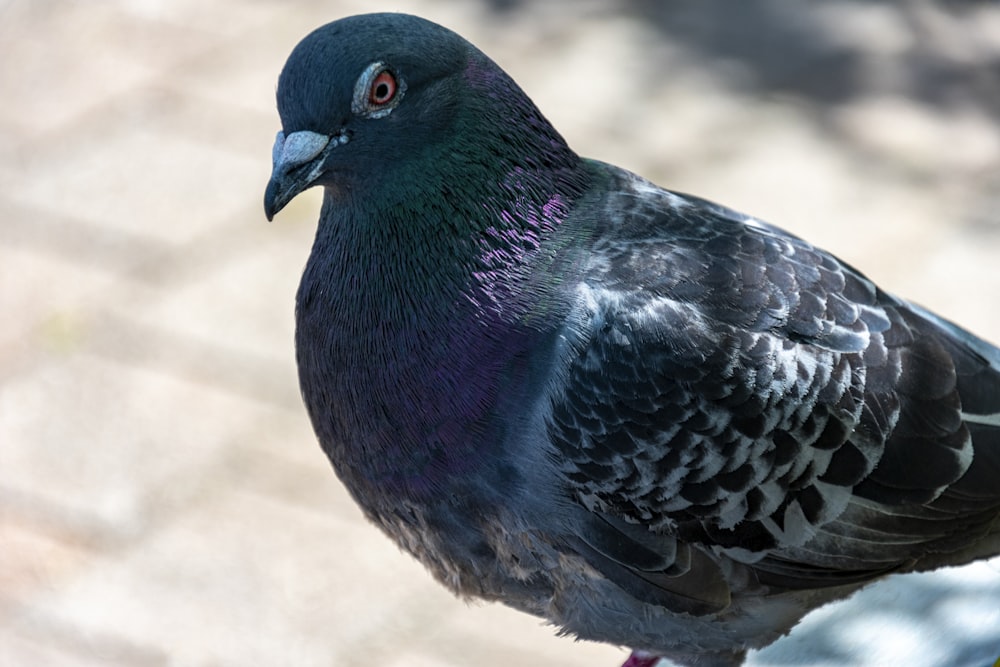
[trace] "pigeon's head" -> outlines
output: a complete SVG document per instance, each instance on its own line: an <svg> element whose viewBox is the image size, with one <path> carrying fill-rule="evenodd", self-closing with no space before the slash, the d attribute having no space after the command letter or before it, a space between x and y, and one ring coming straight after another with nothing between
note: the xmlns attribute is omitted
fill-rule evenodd
<svg viewBox="0 0 1000 667"><path fill-rule="evenodd" d="M434 169L461 174L497 155L531 152L527 149L511 150L510 143L536 143L549 153L572 152L522 92L500 68L455 32L412 15L385 13L354 16L326 24L305 37L292 52L278 80L277 103L282 126L273 148L273 172L265 193L265 211L269 220L301 191L318 184L334 194L373 197L427 180Z"/></svg>

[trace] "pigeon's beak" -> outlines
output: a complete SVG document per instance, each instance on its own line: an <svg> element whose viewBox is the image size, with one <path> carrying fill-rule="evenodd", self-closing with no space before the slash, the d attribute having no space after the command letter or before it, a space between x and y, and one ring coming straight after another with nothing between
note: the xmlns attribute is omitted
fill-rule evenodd
<svg viewBox="0 0 1000 667"><path fill-rule="evenodd" d="M346 142L346 135L338 135L331 137L311 131L298 131L287 135L278 131L272 151L272 174L266 188L264 199L265 214L269 221L297 195L311 186L322 173L326 158L332 149Z"/></svg>

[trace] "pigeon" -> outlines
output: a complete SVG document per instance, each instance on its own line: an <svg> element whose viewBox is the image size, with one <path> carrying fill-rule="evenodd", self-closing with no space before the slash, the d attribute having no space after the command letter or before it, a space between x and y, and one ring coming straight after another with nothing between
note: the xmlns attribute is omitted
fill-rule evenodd
<svg viewBox="0 0 1000 667"><path fill-rule="evenodd" d="M664 658L680 665L740 665L749 651L777 641L809 611L888 575L960 564L1000 554L1000 349L933 313L883 291L857 269L778 227L699 198L663 189L624 169L577 155L522 90L498 65L456 33L416 16L380 13L343 18L318 28L296 45L279 76L276 95L280 122L263 204L269 221L300 192L316 185L325 189L317 231L296 297L296 356L302 396L317 437L339 478L368 518L459 596L500 602L551 622L562 634L631 648L628 667L649 666Z"/></svg>

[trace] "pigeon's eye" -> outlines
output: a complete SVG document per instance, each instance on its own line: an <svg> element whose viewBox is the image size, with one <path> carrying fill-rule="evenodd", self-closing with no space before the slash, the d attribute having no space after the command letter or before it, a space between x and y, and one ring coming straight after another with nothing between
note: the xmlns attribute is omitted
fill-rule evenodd
<svg viewBox="0 0 1000 667"><path fill-rule="evenodd" d="M382 62L373 62L362 73L355 85L354 94L352 102L352 111L357 114L371 119L382 118L386 116L399 104L406 89L405 83L398 73Z"/></svg>
<svg viewBox="0 0 1000 667"><path fill-rule="evenodd" d="M384 71L377 75L370 87L369 99L369 103L374 106L381 106L390 102L395 96L397 88L397 83L395 77L388 71Z"/></svg>

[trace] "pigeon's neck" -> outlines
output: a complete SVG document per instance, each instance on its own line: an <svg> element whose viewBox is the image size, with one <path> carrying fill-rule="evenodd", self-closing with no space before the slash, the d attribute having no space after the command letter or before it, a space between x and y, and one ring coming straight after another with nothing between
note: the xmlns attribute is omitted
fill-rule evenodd
<svg viewBox="0 0 1000 667"><path fill-rule="evenodd" d="M565 223L588 180L582 173L564 180L541 181L524 166L513 166L492 181L496 186L490 192L465 191L454 183L454 190L384 201L384 206L363 208L335 193L327 192L317 238L298 294L296 343L302 391L317 434L342 479L364 507L367 499L426 496L498 458L509 426L493 419L502 401L530 401L533 373L538 373L569 302L559 278L575 271L577 239Z"/></svg>

